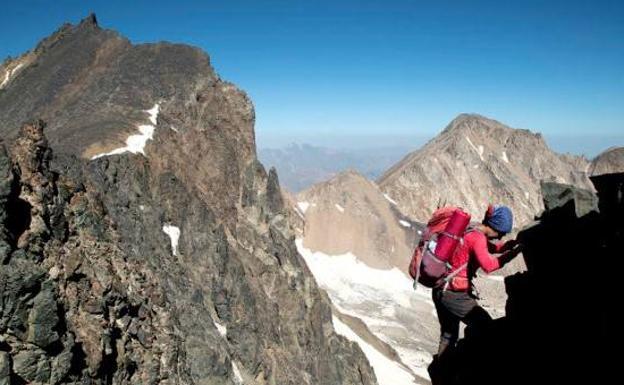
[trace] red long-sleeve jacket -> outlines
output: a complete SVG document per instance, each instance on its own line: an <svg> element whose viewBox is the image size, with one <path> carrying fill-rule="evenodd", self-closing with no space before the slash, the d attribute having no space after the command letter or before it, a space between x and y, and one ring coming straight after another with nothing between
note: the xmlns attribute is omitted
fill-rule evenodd
<svg viewBox="0 0 624 385"><path fill-rule="evenodd" d="M495 243L488 241L487 237L480 231L475 229L466 233L463 239L463 243L459 247L456 253L451 257L449 261L452 267L451 272L459 268L468 261L468 267L463 269L452 279L448 288L454 291L466 291L470 289L472 279L478 268L482 268L486 273L490 273L502 267L498 258L491 255L490 253L502 253L506 248L505 242L501 242Z"/></svg>

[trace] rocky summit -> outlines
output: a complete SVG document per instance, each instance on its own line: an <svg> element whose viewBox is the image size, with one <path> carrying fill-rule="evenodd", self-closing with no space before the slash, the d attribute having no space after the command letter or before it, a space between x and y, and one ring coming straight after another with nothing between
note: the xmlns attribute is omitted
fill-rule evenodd
<svg viewBox="0 0 624 385"><path fill-rule="evenodd" d="M397 202L402 211L415 220L426 222L437 207L450 204L461 206L470 212L476 220L480 220L489 202L505 204L511 207L514 212L518 228L528 223L543 209L540 180L567 183L588 189L593 189L586 172L589 161L579 157L557 154L549 149L543 137L527 130L513 129L494 120L473 114L462 114L452 121L443 132L420 149L411 153L391 168L378 180L381 190Z"/></svg>
<svg viewBox="0 0 624 385"><path fill-rule="evenodd" d="M206 54L192 47L166 43L134 45L115 32L100 28L92 15L77 25L65 25L24 56L6 61L0 68L4 80L0 89L0 135L0 305L0 384L376 384L375 374L358 346L335 333L329 299L319 288L295 246L294 237L275 170L267 172L255 157L254 108L244 93L216 75Z"/></svg>

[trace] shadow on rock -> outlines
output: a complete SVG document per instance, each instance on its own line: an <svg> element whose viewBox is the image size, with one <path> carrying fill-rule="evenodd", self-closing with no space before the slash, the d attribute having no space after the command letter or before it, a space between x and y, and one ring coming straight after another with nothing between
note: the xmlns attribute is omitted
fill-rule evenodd
<svg viewBox="0 0 624 385"><path fill-rule="evenodd" d="M442 358L436 357L429 368L433 384L449 384L606 383L614 371L615 356L611 353L616 346L614 318L616 283L621 280L616 262L624 253L623 221L624 215L624 173L591 177L598 194L556 183L542 183L542 191L546 209L534 224L524 229L518 236L524 246L524 257L528 271L507 277L505 281L508 298L505 317L495 320L484 330L466 330L466 336L453 351L447 351Z"/></svg>

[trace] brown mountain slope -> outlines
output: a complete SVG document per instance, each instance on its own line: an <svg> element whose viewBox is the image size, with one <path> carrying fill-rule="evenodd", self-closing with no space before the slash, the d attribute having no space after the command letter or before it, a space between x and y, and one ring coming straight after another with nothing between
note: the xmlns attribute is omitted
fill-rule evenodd
<svg viewBox="0 0 624 385"><path fill-rule="evenodd" d="M354 171L347 171L326 182L314 186L298 195L299 207L305 211L304 247L331 255L343 254L350 252L371 267L385 269L396 267L404 271L409 261L416 233L416 225L400 214L382 194L376 184Z"/></svg>

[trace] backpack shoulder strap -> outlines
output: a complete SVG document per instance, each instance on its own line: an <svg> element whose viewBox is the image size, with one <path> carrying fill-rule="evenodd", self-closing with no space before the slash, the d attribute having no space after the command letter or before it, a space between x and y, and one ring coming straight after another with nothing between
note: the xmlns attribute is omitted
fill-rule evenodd
<svg viewBox="0 0 624 385"><path fill-rule="evenodd" d="M464 232L464 235L468 233L478 231L476 232L481 232L478 227L478 223L473 222L471 223L470 223Z"/></svg>
<svg viewBox="0 0 624 385"><path fill-rule="evenodd" d="M443 286L443 290L446 291L452 279L463 270L467 268L468 264L468 262L466 262L459 267L448 274L443 280L444 285Z"/></svg>

